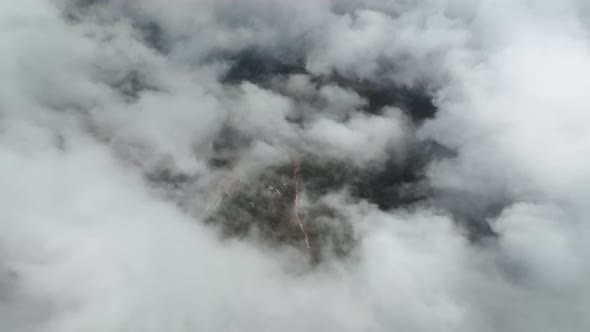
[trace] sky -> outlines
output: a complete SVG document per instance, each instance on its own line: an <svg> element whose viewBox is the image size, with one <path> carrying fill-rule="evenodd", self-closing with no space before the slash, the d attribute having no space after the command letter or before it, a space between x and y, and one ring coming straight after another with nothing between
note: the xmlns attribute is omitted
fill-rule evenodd
<svg viewBox="0 0 590 332"><path fill-rule="evenodd" d="M25 0L0 2L0 226L0 330L8 332L65 332L326 331L581 332L590 330L590 206L590 99L586 96L590 69L590 6L584 0L295 0Z"/></svg>

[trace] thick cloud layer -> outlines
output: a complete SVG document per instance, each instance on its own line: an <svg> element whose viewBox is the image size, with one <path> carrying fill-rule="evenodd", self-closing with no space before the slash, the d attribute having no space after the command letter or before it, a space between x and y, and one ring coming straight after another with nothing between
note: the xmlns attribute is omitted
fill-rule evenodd
<svg viewBox="0 0 590 332"><path fill-rule="evenodd" d="M587 331L590 327L586 312L590 304L590 130L590 102L586 95L590 66L590 8L585 1L506 1L424 0L419 1L139 0L20 0L0 3L0 145L0 330L10 332L155 331Z"/></svg>

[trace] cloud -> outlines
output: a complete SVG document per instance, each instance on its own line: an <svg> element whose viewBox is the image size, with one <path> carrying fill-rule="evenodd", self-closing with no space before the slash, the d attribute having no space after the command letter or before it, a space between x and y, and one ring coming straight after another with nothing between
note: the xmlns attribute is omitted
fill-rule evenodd
<svg viewBox="0 0 590 332"><path fill-rule="evenodd" d="M406 1L334 1L222 0L136 1L26 1L0 3L0 34L5 46L0 54L0 163L0 328L4 331L394 331L586 331L590 324L584 312L590 303L588 248L590 123L585 83L589 73L588 8L583 1Z"/></svg>

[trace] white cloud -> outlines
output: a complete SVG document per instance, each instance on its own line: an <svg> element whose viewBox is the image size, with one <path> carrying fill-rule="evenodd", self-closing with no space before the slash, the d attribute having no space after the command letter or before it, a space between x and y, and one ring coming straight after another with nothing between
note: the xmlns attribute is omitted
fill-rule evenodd
<svg viewBox="0 0 590 332"><path fill-rule="evenodd" d="M0 329L8 331L392 331L587 331L590 323L585 312L590 303L589 262L590 123L586 81L590 74L589 14L584 1L373 1L301 1L294 3L275 0L222 1L184 0L171 3L156 0L95 2L93 10L84 12L74 1L24 1L0 3L0 33L4 46L0 55L0 202ZM498 238L473 243L449 212L429 208L427 200L413 206L386 211L345 191L327 189L316 202L306 195L302 209L323 204L336 211L332 217L351 222L354 247L347 257L328 257L311 267L304 252L288 246L271 248L247 238L225 239L198 217L219 194L219 184L248 176L254 182L260 174L303 158L319 164L329 161L353 166L368 173L374 165L394 157L405 160L416 137L432 139L456 150L457 156L429 164L427 180L437 192L460 192L482 200L503 199L510 204L489 221ZM391 106L374 115L366 111L370 98L328 76L333 70L360 84L390 83L391 88L424 86L435 95L439 113L420 128ZM288 55L303 60L309 73L276 75L269 84L225 84L222 78L229 65L227 56L251 47L280 60ZM190 178L177 196L161 195L144 176L164 170ZM217 139L229 128L238 132L236 146L228 148L235 164L226 169L210 166ZM156 24L168 48L160 51L143 41L142 24ZM66 12L80 16L67 22Z"/></svg>

